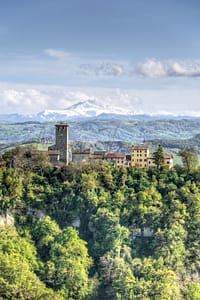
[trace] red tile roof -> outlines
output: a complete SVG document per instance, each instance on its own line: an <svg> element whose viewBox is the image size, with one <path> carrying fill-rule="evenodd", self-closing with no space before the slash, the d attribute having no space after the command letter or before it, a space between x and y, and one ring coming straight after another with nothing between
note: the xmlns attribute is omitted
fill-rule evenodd
<svg viewBox="0 0 200 300"><path fill-rule="evenodd" d="M90 149L81 150L79 149L74 149L76 150L72 150L72 154L90 154Z"/></svg>
<svg viewBox="0 0 200 300"><path fill-rule="evenodd" d="M138 145L134 146L133 144L132 149L133 150L147 150L151 148L147 145Z"/></svg>
<svg viewBox="0 0 200 300"><path fill-rule="evenodd" d="M90 159L103 159L104 158L104 154L92 154L94 153L90 154Z"/></svg>
<svg viewBox="0 0 200 300"><path fill-rule="evenodd" d="M123 159L125 158L125 154L119 153L103 153L95 154L97 153L92 153L91 155L90 153L90 158L93 159L106 159L104 160L111 159Z"/></svg>
<svg viewBox="0 0 200 300"><path fill-rule="evenodd" d="M120 159L125 158L125 155L121 153L106 153L104 156L105 159L113 159L116 158L114 159L122 158Z"/></svg>

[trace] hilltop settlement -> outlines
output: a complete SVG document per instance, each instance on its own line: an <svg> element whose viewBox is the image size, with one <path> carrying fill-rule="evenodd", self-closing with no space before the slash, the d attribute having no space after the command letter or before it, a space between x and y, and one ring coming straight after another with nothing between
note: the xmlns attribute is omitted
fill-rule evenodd
<svg viewBox="0 0 200 300"><path fill-rule="evenodd" d="M84 150L76 149L72 149L72 163L79 163L99 161L101 160L109 162L115 165L115 167L122 167L120 166L129 167L135 167L148 169L150 167L156 167L155 157L155 153L151 153L149 145L144 144L140 145L132 145L131 149L131 153L108 153L104 151L95 151L93 152L89 149L82 149ZM55 144L48 147L47 153L49 157L51 162L56 166L63 165L68 165L69 161L69 137L68 139L69 131L69 124L62 122L55 125ZM171 154L163 153L163 165L169 168L169 169L173 167L173 155ZM34 154L33 155L39 152L35 151L31 153Z"/></svg>

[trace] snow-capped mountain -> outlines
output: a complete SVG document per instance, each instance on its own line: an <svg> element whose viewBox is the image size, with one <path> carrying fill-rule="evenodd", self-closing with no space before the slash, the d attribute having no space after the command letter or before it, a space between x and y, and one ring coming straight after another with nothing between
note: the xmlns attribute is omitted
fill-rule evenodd
<svg viewBox="0 0 200 300"><path fill-rule="evenodd" d="M133 107L129 106L119 107L113 105L98 101L94 100L85 100L87 101L78 102L62 110L51 110L47 109L43 111L36 114L30 115L13 114L3 115L0 114L0 122L10 122L14 123L19 122L51 122L66 121L81 120L87 118L102 118L107 119L111 117L117 117L123 119L129 117L136 117L137 119L156 118L182 118L187 116L189 118L196 117L200 116L199 112L195 112L183 113L176 114L171 112L162 111L155 113L147 113L136 111Z"/></svg>
<svg viewBox="0 0 200 300"><path fill-rule="evenodd" d="M53 121L62 118L72 119L76 118L85 118L96 117L102 114L107 114L128 115L133 114L133 112L132 111L118 107L111 107L111 105L106 104L97 102L96 100L86 100L88 101L84 101L76 103L71 106L70 106L63 110L45 110L45 111L38 114L37 115L37 119L44 120L48 119Z"/></svg>
<svg viewBox="0 0 200 300"><path fill-rule="evenodd" d="M68 120L79 119L86 118L97 117L104 114L109 115L109 114L120 115L133 115L134 112L127 108L116 107L103 103L98 102L95 100L85 100L87 101L78 102L62 110L46 110L38 113L34 115L24 115L16 114L4 115L0 115L0 121L14 122L37 121L42 122Z"/></svg>

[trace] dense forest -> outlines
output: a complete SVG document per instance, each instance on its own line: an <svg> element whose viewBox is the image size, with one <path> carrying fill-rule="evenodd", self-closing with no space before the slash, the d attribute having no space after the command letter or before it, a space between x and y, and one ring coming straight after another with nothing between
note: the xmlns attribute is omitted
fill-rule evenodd
<svg viewBox="0 0 200 300"><path fill-rule="evenodd" d="M183 166L176 166L170 170L162 167L145 170L134 168L115 168L111 164L103 162L77 165L73 164L59 168L52 167L44 153L32 157L29 149L24 147L5 152L0 162L0 210L1 214L0 227L0 299L69 300L172 300L200 300L200 169L194 164L187 163L182 151Z"/></svg>

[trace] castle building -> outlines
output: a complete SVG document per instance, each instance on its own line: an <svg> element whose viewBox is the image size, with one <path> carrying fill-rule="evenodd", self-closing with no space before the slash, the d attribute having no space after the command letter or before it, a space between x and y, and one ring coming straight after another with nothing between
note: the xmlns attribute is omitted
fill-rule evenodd
<svg viewBox="0 0 200 300"><path fill-rule="evenodd" d="M108 162L112 163L117 167L124 166L125 158L126 158L125 154L119 153L106 153L104 156L104 160L106 160Z"/></svg>
<svg viewBox="0 0 200 300"><path fill-rule="evenodd" d="M144 168L155 167L154 157L155 157L153 153L150 153L150 147L147 145L141 145L139 146L132 146L131 155L131 166L135 167ZM169 169L173 167L173 155L164 153L164 165L168 167Z"/></svg>
<svg viewBox="0 0 200 300"><path fill-rule="evenodd" d="M50 155L50 159L54 164L55 162L55 154L57 155L56 157L59 161L61 163L68 165L69 159L69 150L68 131L69 126L67 123L61 122L55 125L56 130L55 133L55 145L49 146L48 149L49 157ZM52 151L53 151L55 152L51 152ZM59 157L58 155L59 152Z"/></svg>
<svg viewBox="0 0 200 300"><path fill-rule="evenodd" d="M92 153L91 154L90 149L80 150L73 150L72 153L72 162L76 163L78 162L82 162L103 161L101 160L106 161L111 163L117 167L122 167L120 166L129 167L133 167L142 168L146 169L150 167L156 167L155 161L155 157L154 153L150 153L150 147L147 145L134 145L131 150L131 154L126 155L122 153L107 153L104 151L96 151ZM169 168L169 169L173 167L173 155L164 153L164 165Z"/></svg>
<svg viewBox="0 0 200 300"><path fill-rule="evenodd" d="M139 146L132 146L131 153L131 166L142 168L144 168L148 167L147 160L148 155L149 157L150 151L150 147L147 145L141 145Z"/></svg>
<svg viewBox="0 0 200 300"><path fill-rule="evenodd" d="M72 150L72 162L76 163L89 162L103 160L111 163L117 167L122 167L120 166L129 167L136 167L145 169L151 167L155 167L155 157L154 153L150 153L150 147L147 145L133 145L130 154L116 153L108 153L104 151L96 151L91 154L90 149L83 149L85 150L76 149ZM68 165L69 159L69 149L68 132L69 124L62 122L55 125L55 144L49 147L47 153L49 156L51 162L56 166L64 165ZM169 168L169 169L173 167L173 155L164 153L164 165ZM33 150L33 155L37 153Z"/></svg>
<svg viewBox="0 0 200 300"><path fill-rule="evenodd" d="M84 162L89 161L90 155L90 149L81 150L77 149L74 150L73 148L72 153L72 162L76 163L80 162Z"/></svg>

